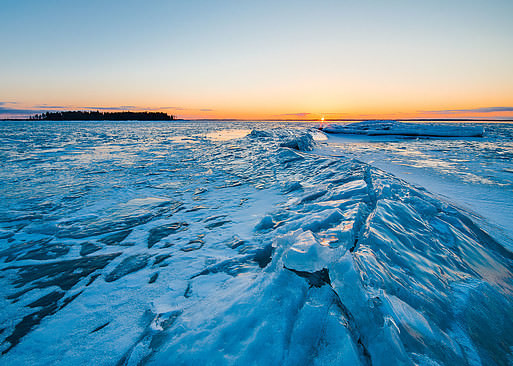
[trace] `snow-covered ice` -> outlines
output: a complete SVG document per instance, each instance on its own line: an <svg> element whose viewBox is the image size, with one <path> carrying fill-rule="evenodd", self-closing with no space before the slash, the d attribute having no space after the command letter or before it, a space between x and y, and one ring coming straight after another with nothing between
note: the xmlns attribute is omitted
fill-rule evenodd
<svg viewBox="0 0 513 366"><path fill-rule="evenodd" d="M322 136L299 124L295 129L269 123L125 123L10 123L0 126L1 192L3 199L0 206L1 364L126 365L308 365L430 365L441 364L504 365L511 362L513 342L513 253L464 211L445 200L373 166L348 157L321 156Z"/></svg>
<svg viewBox="0 0 513 366"><path fill-rule="evenodd" d="M453 124L438 124L438 129L447 128L459 137L443 138L392 136L375 136L343 134L329 134L328 144L319 144L316 153L347 158L354 158L373 165L432 192L464 209L483 225L493 231L496 236L513 251L513 124L487 124L465 125L463 130L477 128L487 131L482 137L470 138L459 132L463 128Z"/></svg>
<svg viewBox="0 0 513 366"><path fill-rule="evenodd" d="M453 124L448 125L429 123L408 123L389 120L376 120L374 121L364 121L345 124L328 124L320 128L327 133L350 134L357 134L373 136L382 135L395 135L425 137L482 137L485 129L481 126L474 126Z"/></svg>

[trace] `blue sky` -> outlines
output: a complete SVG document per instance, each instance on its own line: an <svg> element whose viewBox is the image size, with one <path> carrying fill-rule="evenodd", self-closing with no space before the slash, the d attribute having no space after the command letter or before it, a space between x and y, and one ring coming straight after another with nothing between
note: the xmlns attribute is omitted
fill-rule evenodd
<svg viewBox="0 0 513 366"><path fill-rule="evenodd" d="M117 108L124 106L168 111L185 117L257 118L304 113L311 115L330 114L342 116L412 114L446 110L479 110L513 106L513 21L513 0L475 1L159 1L45 1L3 0L0 18L0 33L4 39L0 61L0 112L35 110L44 105L69 109L90 107Z"/></svg>

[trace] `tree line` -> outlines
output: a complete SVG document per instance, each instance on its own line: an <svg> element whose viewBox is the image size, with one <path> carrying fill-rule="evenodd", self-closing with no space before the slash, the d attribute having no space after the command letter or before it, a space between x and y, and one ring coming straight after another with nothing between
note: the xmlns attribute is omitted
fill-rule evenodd
<svg viewBox="0 0 513 366"><path fill-rule="evenodd" d="M144 121L165 121L174 120L175 116L162 112L129 112L131 111L113 112L87 111L58 111L56 112L47 112L35 115L29 118L32 120L61 121L125 121L129 120Z"/></svg>

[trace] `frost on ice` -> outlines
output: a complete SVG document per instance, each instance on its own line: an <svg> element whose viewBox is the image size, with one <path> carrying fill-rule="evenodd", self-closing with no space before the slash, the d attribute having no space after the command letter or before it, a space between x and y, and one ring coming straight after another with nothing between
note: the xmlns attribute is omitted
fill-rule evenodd
<svg viewBox="0 0 513 366"><path fill-rule="evenodd" d="M504 365L511 361L513 341L513 255L459 210L394 177L358 161L308 154L313 141L304 130L255 130L243 139L224 141L169 140L165 133L137 131L146 144L131 142L132 135L124 129L98 133L95 129L79 132L110 140L114 136L125 145L119 148L130 156L129 162L103 155L81 160L76 151L62 151L53 158L53 172L31 163L16 178L22 192L24 175L40 174L39 194L48 198L45 206L10 193L2 213L1 285L1 364L210 365L410 365L463 364ZM90 153L90 143L71 133L60 138L73 137L82 154ZM56 174L77 174L64 190ZM12 209L9 199L25 206L23 212ZM45 148L33 154L47 155ZM20 164L18 157L8 163Z"/></svg>

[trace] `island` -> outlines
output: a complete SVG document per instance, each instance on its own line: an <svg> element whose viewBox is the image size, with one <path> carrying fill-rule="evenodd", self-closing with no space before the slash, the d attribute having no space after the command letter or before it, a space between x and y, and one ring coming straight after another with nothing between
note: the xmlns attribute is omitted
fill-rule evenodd
<svg viewBox="0 0 513 366"><path fill-rule="evenodd" d="M53 121L127 121L131 120L136 121L166 121L175 120L175 116L162 112L132 112L128 111L114 112L86 111L58 111L56 112L47 112L35 115L30 117L30 120Z"/></svg>

